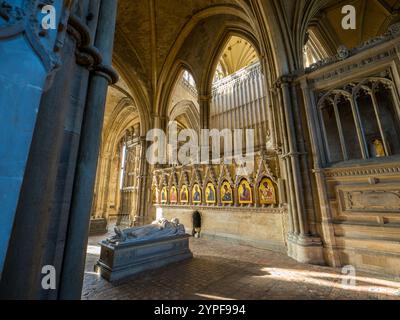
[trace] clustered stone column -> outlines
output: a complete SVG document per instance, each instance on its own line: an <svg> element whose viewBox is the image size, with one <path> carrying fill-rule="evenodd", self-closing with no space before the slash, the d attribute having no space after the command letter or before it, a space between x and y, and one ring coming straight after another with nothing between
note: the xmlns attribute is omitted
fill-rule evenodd
<svg viewBox="0 0 400 320"><path fill-rule="evenodd" d="M96 176L96 182L94 192L93 202L91 215L89 235L90 236L98 235L107 233L107 220L109 215L108 208L108 199L115 191L117 184L115 177L119 172L119 154L114 154L109 150L102 150L100 153L98 166Z"/></svg>
<svg viewBox="0 0 400 320"><path fill-rule="evenodd" d="M289 198L289 215L288 254L300 262L318 264L324 264L322 244L315 227L316 221L316 216L313 204L310 173L307 163L307 154L305 144L305 138L301 123L301 113L297 101L296 85L294 82L294 77L288 76L284 76L277 80L278 95L279 103L281 107L279 116L281 123L283 142L283 153L282 157L287 183Z"/></svg>
<svg viewBox="0 0 400 320"><path fill-rule="evenodd" d="M30 1L8 0L1 2L0 29L0 88L1 92L0 107L1 130L0 139L0 195L1 203L0 226L0 278L3 278L3 270L9 245L12 241L11 236L18 206L25 172L28 166L28 159L34 132L35 125L38 121L38 111L42 97L54 79L54 75L60 66L60 52L63 43L67 52L69 43L64 43L71 2L67 6L63 6L63 1L54 1L53 4L59 13L57 17L58 30L49 30L45 33L41 33L40 11L37 6L44 1Z"/></svg>
<svg viewBox="0 0 400 320"><path fill-rule="evenodd" d="M134 216L136 213L137 189L138 163L138 155L140 151L139 149L140 147L136 137L134 142L132 141L132 137L129 135L125 137L125 153L123 167L122 187L120 191L121 193L120 203L120 207L118 213L117 225L125 227L130 227Z"/></svg>
<svg viewBox="0 0 400 320"><path fill-rule="evenodd" d="M210 127L210 114L211 100L211 96L207 94L200 94L198 100L199 98L200 118L200 128L203 129L209 129Z"/></svg>
<svg viewBox="0 0 400 320"><path fill-rule="evenodd" d="M305 109L311 142L313 158L313 171L316 179L317 189L321 211L321 220L322 234L325 240L324 247L332 266L337 267L341 267L340 259L334 248L336 244L334 229L332 223L332 212L330 207L325 175L322 169L323 158L322 153L324 146L321 137L317 132L321 132L319 125L315 99L306 80L301 80L301 87L303 95Z"/></svg>
<svg viewBox="0 0 400 320"><path fill-rule="evenodd" d="M8 55L0 60L0 84L4 88L5 75L12 74L16 81L14 91L4 92L6 98L1 100L2 127L9 127L6 134L1 136L2 161L9 177L18 176L11 188L4 189L6 180L0 176L0 193L8 199L4 216L7 220L1 223L4 238L5 247L0 248L2 260L0 266L4 265L0 285L0 297L6 299L52 299L63 298L79 299L81 294L87 235L98 152L98 145L101 134L102 112L108 84L117 80L115 72L110 68L117 1L109 0L52 1L56 8L58 29L40 33L40 6L48 1L22 1L24 11L13 10L9 12L24 12L23 16L10 22L28 20L33 30L21 29L21 34L14 43L3 37L2 23L0 18L0 49ZM44 290L41 285L42 268L47 265L54 266L56 273L56 290ZM6 153L11 150L19 150L8 159ZM12 118L22 119L16 126ZM15 55L15 45L22 56ZM19 167L12 168L9 163L16 163ZM31 33L30 37L24 37L22 33ZM10 4L22 2L8 0ZM30 70L24 70L22 66L29 66ZM25 63L20 63L21 57Z"/></svg>
<svg viewBox="0 0 400 320"><path fill-rule="evenodd" d="M145 135L140 138L140 163L139 170L140 170L138 182L138 191L137 204L136 215L134 221L134 226L141 226L150 223L147 213L149 210L152 203L150 197L151 193L150 189L151 183L151 175L149 175L149 164L146 157L147 155L147 150L150 144L146 139Z"/></svg>
<svg viewBox="0 0 400 320"><path fill-rule="evenodd" d="M93 198L93 193L96 175L98 158L100 147L107 91L108 85L117 82L118 77L111 68L117 8L117 0L102 0L100 5L99 20L96 36L95 45L103 56L103 61L95 69L91 76L83 121L78 158L78 164L75 177L73 197L71 202L70 219L67 237L60 292L60 298L73 299L81 293L83 280L86 252L88 237L90 216Z"/></svg>

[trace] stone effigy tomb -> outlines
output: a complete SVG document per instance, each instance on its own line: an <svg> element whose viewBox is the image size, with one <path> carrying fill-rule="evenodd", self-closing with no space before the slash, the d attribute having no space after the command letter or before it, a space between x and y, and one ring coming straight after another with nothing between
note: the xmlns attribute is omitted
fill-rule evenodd
<svg viewBox="0 0 400 320"><path fill-rule="evenodd" d="M189 240L190 236L186 234L184 226L176 219L169 221L165 219L161 219L143 227L136 227L123 230L116 227L114 236L101 242L101 252L99 261L97 263L101 276L111 282L125 279L142 272L159 268L167 265L173 263L192 258L193 256L189 248Z"/></svg>

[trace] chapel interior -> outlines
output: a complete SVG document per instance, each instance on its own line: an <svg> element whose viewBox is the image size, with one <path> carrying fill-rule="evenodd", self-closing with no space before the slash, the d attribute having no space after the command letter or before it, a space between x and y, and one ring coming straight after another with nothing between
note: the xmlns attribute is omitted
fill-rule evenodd
<svg viewBox="0 0 400 320"><path fill-rule="evenodd" d="M95 271L98 244L117 227L122 229L148 225L158 219L179 219L189 235L195 262L180 263L178 276L197 268L224 283L217 275L225 260L227 273L242 257L284 271L280 261L300 269L289 274L281 271L284 284L297 275L304 283L307 272L325 272L340 279L343 267L352 266L371 287L383 286L384 298L400 298L400 0L394 0L106 0L51 0L57 11L57 29L44 32L39 29L40 10L48 1L0 0L0 209L0 299L79 299L89 297L100 299L146 297L174 270L138 276L124 294L118 295L118 286L103 296L104 284ZM216 137L221 150L217 154L210 152L210 162L197 162L193 157L183 163L173 156L189 141L201 144L199 137L204 129L230 132L229 138ZM148 151L152 144L148 138L150 130L159 129L168 134L173 122L185 138L165 150L166 163L149 163ZM245 152L250 138L233 135L239 129L253 132L254 145L248 154L254 161L251 171L243 174L243 163L223 155L226 150ZM57 287L51 291L42 288L42 267L55 266ZM263 296L250 285L246 298L264 299L292 296L278 287ZM347 5L354 6L356 14L356 29L344 29L342 8ZM204 298L235 297L235 293L216 290L200 296ZM351 298L354 292L344 290L335 292L335 298ZM250 264L244 264L236 272L240 278ZM160 298L171 298L160 285ZM329 286L321 275L322 284L307 283L317 287ZM183 276L190 285L198 280ZM216 264L210 269L200 260ZM253 284L257 287L257 277L269 277L257 273ZM202 227L193 224L195 214Z"/></svg>

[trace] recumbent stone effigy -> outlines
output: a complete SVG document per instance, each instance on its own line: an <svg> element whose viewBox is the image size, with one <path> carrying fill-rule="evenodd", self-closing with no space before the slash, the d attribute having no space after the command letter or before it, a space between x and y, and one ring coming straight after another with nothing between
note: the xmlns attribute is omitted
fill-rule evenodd
<svg viewBox="0 0 400 320"><path fill-rule="evenodd" d="M186 234L184 226L176 218L169 221L166 219L160 219L149 225L122 230L116 226L114 236L101 242L101 254L97 265L100 269L101 276L109 281L113 281L125 279L145 271L159 268L172 263L192 258L193 256L189 248L189 235Z"/></svg>

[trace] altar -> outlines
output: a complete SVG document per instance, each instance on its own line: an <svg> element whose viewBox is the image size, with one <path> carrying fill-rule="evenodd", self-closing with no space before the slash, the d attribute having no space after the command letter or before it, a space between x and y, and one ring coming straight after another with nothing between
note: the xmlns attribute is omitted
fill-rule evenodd
<svg viewBox="0 0 400 320"><path fill-rule="evenodd" d="M115 236L100 243L101 247L100 259L97 263L101 276L110 282L122 280L129 278L143 272L156 269L177 262L192 258L193 256L189 248L189 240L190 236L186 234L184 226L176 219L169 221L165 219L161 219L148 226L132 228L124 230L115 229Z"/></svg>

